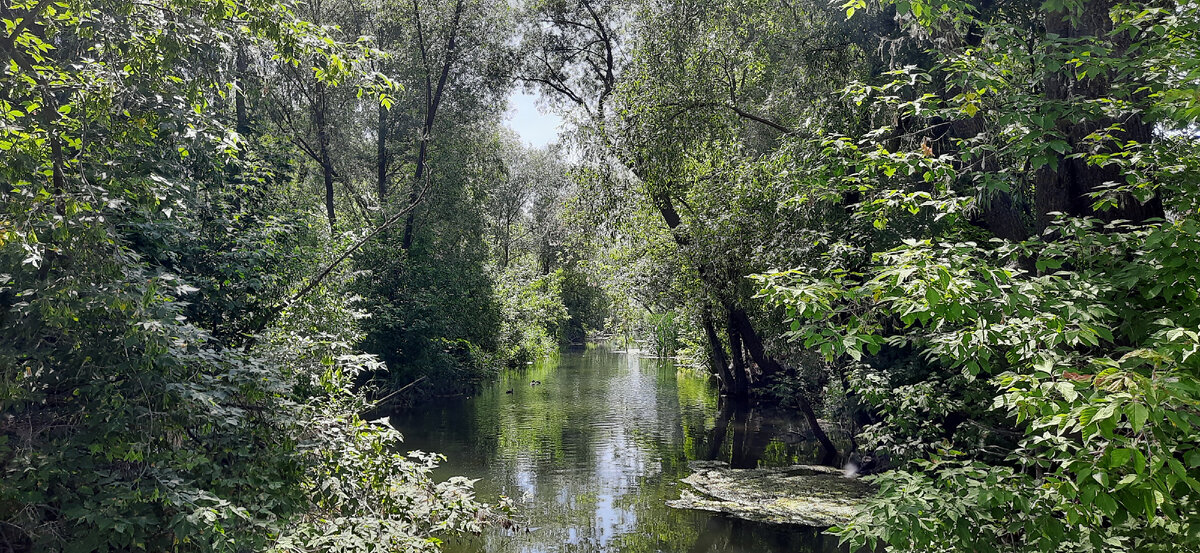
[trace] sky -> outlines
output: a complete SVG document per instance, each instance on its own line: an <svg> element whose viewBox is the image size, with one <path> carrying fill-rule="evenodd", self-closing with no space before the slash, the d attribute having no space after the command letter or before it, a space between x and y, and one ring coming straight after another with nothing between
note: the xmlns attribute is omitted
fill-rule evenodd
<svg viewBox="0 0 1200 553"><path fill-rule="evenodd" d="M536 147L543 147L548 143L556 139L558 135L558 128L562 121L560 117L552 113L541 113L536 105L538 95L525 93L520 91L514 91L509 97L510 106L506 116L506 124L512 129L517 132L524 142Z"/></svg>

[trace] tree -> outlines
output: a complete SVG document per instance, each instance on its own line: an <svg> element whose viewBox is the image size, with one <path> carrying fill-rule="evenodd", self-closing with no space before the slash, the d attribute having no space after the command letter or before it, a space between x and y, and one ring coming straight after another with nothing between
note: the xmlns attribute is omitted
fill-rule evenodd
<svg viewBox="0 0 1200 553"><path fill-rule="evenodd" d="M249 44L288 62L332 59L346 47L295 15L292 5L270 2L163 2L25 2L3 6L0 149L6 154L0 177L6 183L0 208L0 461L0 541L11 551L224 550L341 547L349 549L429 550L431 534L452 517L451 527L477 529L475 504L462 480L437 485L429 476L435 459L408 459L389 453L399 436L355 416L366 404L353 376L377 367L377 359L348 350L354 325L342 293L306 297L251 348L239 348L240 332L219 327L226 321L239 328L270 300L286 295L290 279L318 260L326 247L308 233L307 209L288 204L287 162L276 163L279 150L249 142L239 131L238 102L224 102L237 77L236 45Z"/></svg>
<svg viewBox="0 0 1200 553"><path fill-rule="evenodd" d="M760 315L745 277L772 262L772 250L763 248L764 243L778 248L780 260L797 251L793 243L779 238L798 226L775 216L778 192L752 160L777 147L797 131L791 120L814 120L834 110L799 95L829 93L846 76L845 63L861 58L861 52L821 24L830 18L828 10L792 7L793 26L775 26L767 21L779 15L766 4L678 4L648 6L640 12L632 42L633 57L623 78L628 84L619 96L620 127L618 156L635 176L646 205L658 213L685 264L699 278L691 300L702 307L697 317L724 392L740 398L791 371L769 348L772 320L753 322L752 316ZM830 456L837 450L819 427L812 401L799 394L794 398ZM795 58L785 52L808 52L808 57ZM724 338L713 325L723 320Z"/></svg>
<svg viewBox="0 0 1200 553"><path fill-rule="evenodd" d="M851 367L851 383L879 415L863 438L907 463L877 478L882 490L876 503L840 532L855 544L885 544L892 550L1044 551L1049 550L1175 550L1200 528L1194 506L1200 460L1194 431L1193 298L1174 287L1193 278L1188 263L1158 261L1178 256L1195 237L1193 213L1197 143L1187 133L1198 111L1176 91L1196 85L1178 79L1194 67L1195 5L1044 4L1037 18L1015 6L896 3L902 22L931 39L936 61L895 70L891 81L858 84L848 91L861 105L914 128L889 143L895 128L813 138L787 177L795 193L788 204L815 210L855 190L859 198L851 213L852 239L832 243L820 260L762 276L763 290L793 318L793 340ZM1027 236L975 217L998 192L1012 200L1003 208L1041 232ZM944 38L975 34L967 42Z"/></svg>
<svg viewBox="0 0 1200 553"><path fill-rule="evenodd" d="M549 97L565 103L569 108L583 110L587 125L602 125L608 118L609 100L614 92L624 59L621 53L621 21L627 8L621 2L602 0L537 0L525 4L521 24L522 44L516 79L530 86L542 88L550 92Z"/></svg>
<svg viewBox="0 0 1200 553"><path fill-rule="evenodd" d="M344 48L327 56L314 57L312 61L282 60L274 67L277 84L268 105L276 124L287 138L319 167L323 183L325 212L331 233L336 231L335 182L342 178L336 166L337 162L332 145L334 141L344 141L349 138L337 132L339 125L333 119L346 111L349 100L346 87L334 87L339 81L357 74L353 65L365 63L363 59L355 59L355 53ZM356 13L362 6L356 2L348 1L323 0L306 4L304 18L319 26L327 26L327 33L344 36L359 36L361 15ZM344 17L350 28L343 29L332 22L338 16Z"/></svg>
<svg viewBox="0 0 1200 553"><path fill-rule="evenodd" d="M420 125L416 130L414 160L410 200L415 200L420 189L426 183L438 113L448 99L464 109L476 101L485 105L502 88L497 77L498 65L504 56L504 40L510 31L507 18L503 12L489 4L473 0L455 0L444 5L434 3L423 7L420 1L414 0L410 6L419 63L415 76L417 81L411 86L419 93L418 106ZM416 216L415 212L406 217L401 244L402 250L409 251L413 246ZM461 112L457 116L468 115Z"/></svg>

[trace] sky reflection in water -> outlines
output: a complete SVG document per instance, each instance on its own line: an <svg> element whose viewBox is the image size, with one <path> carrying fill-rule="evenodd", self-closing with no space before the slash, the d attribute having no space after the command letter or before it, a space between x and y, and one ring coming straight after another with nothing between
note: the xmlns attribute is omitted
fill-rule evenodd
<svg viewBox="0 0 1200 553"><path fill-rule="evenodd" d="M650 552L728 553L837 552L836 540L813 529L777 527L666 507L665 501L679 496L678 480L688 475L688 460L721 459L742 467L804 463L816 458L816 449L799 417L756 409L718 409L718 398L705 379L677 369L669 361L647 360L598 347L562 354L560 361L507 372L473 398L450 400L392 417L392 423L404 434L407 448L443 453L448 458L439 471L441 477L460 475L480 479L476 486L479 497L488 502L506 494L530 530L514 533L493 529L481 535L449 539L443 550L451 553Z"/></svg>

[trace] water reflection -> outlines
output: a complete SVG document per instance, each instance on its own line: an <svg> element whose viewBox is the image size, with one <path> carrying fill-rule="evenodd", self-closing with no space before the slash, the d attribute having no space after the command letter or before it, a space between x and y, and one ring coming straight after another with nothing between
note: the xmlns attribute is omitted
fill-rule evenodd
<svg viewBox="0 0 1200 553"><path fill-rule="evenodd" d="M688 460L721 459L739 467L792 464L817 458L817 447L801 418L766 410L719 408L717 396L704 378L677 371L670 361L645 360L600 347L562 354L560 361L507 372L473 398L454 400L392 417L392 423L405 435L407 447L446 454L441 476L459 474L480 479L475 488L482 500L508 496L530 529L515 534L495 529L478 536L451 538L444 549L450 552L689 552L704 553L755 552L836 552L836 540L811 529L785 528L666 507L665 500L678 497L678 480L688 474Z"/></svg>

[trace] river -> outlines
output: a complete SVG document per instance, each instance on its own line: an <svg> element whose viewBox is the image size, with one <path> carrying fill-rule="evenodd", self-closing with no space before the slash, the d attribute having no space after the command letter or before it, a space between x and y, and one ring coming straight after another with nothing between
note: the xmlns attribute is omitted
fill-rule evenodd
<svg viewBox="0 0 1200 553"><path fill-rule="evenodd" d="M670 360L643 359L601 345L562 353L558 360L504 372L498 381L484 386L475 397L444 400L390 418L404 436L406 449L437 452L447 456L437 475L444 478L455 474L479 479L475 491L482 501L494 501L502 494L510 497L523 528L515 533L495 528L476 536L452 537L443 549L451 553L648 552L689 553L824 553L838 551L837 540L814 529L760 524L703 512L669 508L664 502L679 496L678 480L688 475L690 460L721 459L737 467L772 466L814 462L818 452L801 417L757 408L719 409L718 397L703 375L677 369Z"/></svg>

